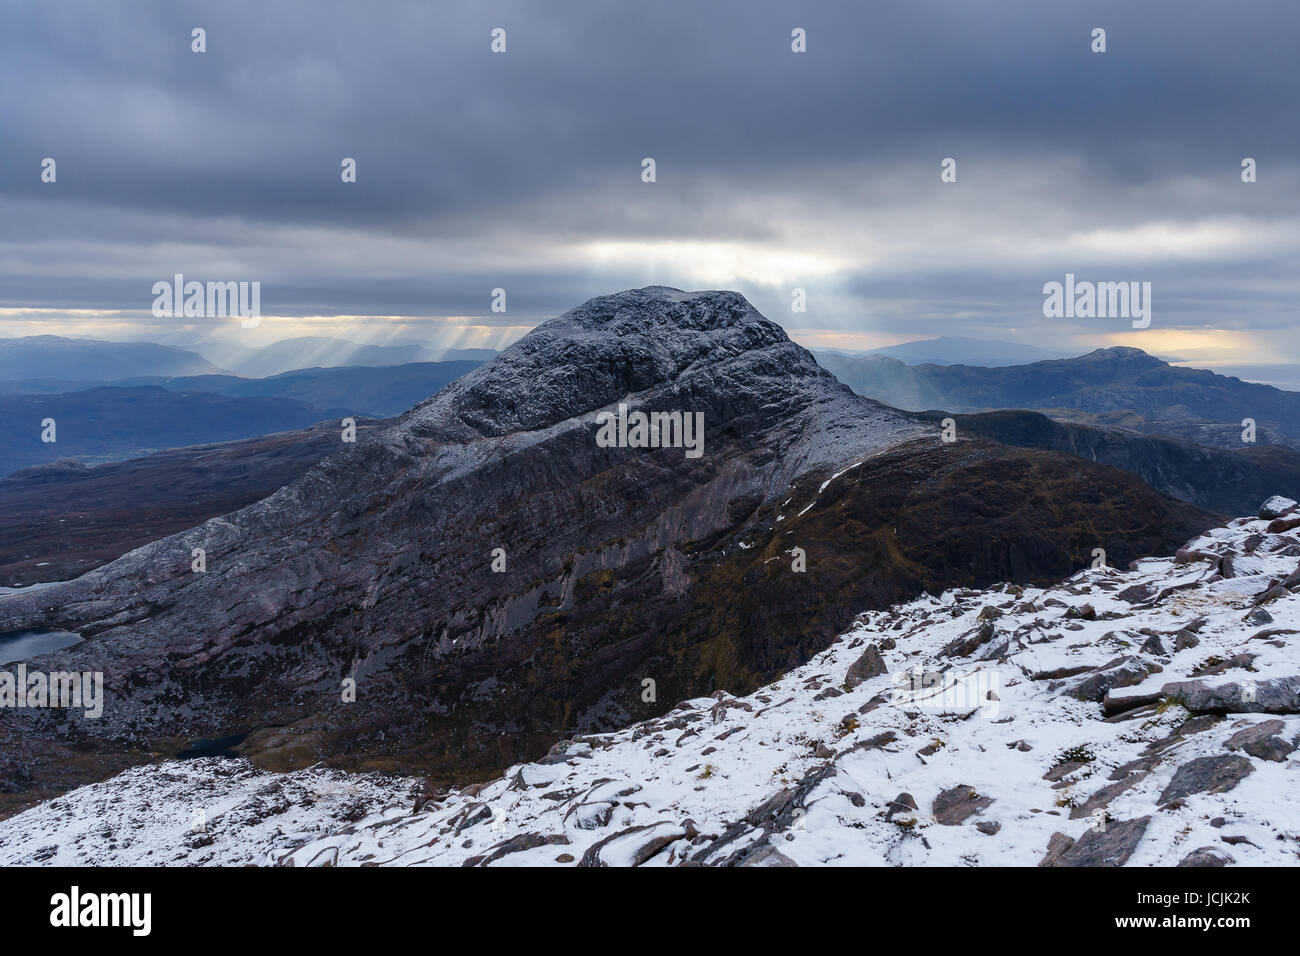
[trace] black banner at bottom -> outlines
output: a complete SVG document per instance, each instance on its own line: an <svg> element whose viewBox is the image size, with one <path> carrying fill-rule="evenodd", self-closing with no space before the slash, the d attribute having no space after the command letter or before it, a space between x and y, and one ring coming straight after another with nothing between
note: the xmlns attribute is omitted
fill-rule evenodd
<svg viewBox="0 0 1300 956"><path fill-rule="evenodd" d="M524 939L546 926L557 930L573 919L651 920L655 925L734 937L767 932L779 914L826 917L828 930L843 912L865 913L874 921L1005 939L1008 932L1039 931L1092 938L1099 932L1155 938L1196 933L1229 943L1262 929L1276 933L1290 926L1297 879L1296 870L1262 869L896 869L773 870L766 872L620 872L559 874L526 869L485 871L411 870L120 869L0 868L0 893L11 939L76 935L85 943L93 936L138 943L179 940L248 941L318 942L329 945L376 941L376 932L440 922L449 929L462 919L475 922L497 942L518 933Z"/></svg>

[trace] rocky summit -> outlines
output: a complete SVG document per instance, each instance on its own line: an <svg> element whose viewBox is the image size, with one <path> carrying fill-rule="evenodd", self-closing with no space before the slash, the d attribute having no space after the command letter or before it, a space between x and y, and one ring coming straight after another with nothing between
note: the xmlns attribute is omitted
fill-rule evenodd
<svg viewBox="0 0 1300 956"><path fill-rule="evenodd" d="M0 864L150 864L565 866L801 865L1294 866L1300 853L1300 814L1290 796L1300 772L1300 593L1300 514L1294 501L1274 498L1259 518L1241 518L1189 541L1172 557L1140 559L1128 570L1089 568L1047 587L957 588L858 616L828 649L751 694L714 693L681 701L664 714L610 733L576 735L555 742L541 759L517 764L487 783L422 790L409 779L317 769L270 774L241 759L174 760L132 770L0 822Z"/></svg>
<svg viewBox="0 0 1300 956"><path fill-rule="evenodd" d="M937 423L853 394L738 294L652 287L594 299L535 329L515 345L393 421L348 443L261 501L137 549L74 580L0 594L0 632L49 627L79 634L82 642L37 660L47 670L104 672L104 715L95 721L59 711L13 713L0 726L0 747L23 772L7 783L10 810L163 754L208 752L215 741L270 771L296 769L322 761L356 770L419 771L441 786L488 779L512 763L541 756L558 736L609 731L664 714L671 701L713 693L747 693L823 651L858 613L957 586L1045 583L1088 566L1099 547L1116 563L1167 550L1217 523L1215 516L1156 492L1128 473L1063 453L1017 448L962 433L945 443ZM703 453L596 441L600 414L702 415Z"/></svg>

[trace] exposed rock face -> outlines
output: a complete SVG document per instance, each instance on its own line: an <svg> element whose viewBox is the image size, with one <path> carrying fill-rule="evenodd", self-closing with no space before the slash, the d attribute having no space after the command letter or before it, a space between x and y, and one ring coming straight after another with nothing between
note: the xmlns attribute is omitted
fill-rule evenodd
<svg viewBox="0 0 1300 956"><path fill-rule="evenodd" d="M1130 475L1068 457L973 441L943 445L931 423L854 395L735 292L686 293L655 287L592 300L538 329L380 431L340 450L263 501L138 549L73 581L0 597L0 631L46 625L80 632L86 641L45 661L50 668L104 671L105 717L75 722L52 712L23 718L21 732L0 729L0 745L23 751L35 767L73 766L59 740L117 753L123 746L176 752L187 738L248 734L240 750L277 769L326 760L366 768L422 768L444 780L484 774L541 752L566 731L608 729L663 710L642 698L643 678L654 679L663 703L722 688L745 692L823 649L859 611L955 584L1048 580L1084 566L1099 545L1117 562L1168 549L1213 523L1212 517L1153 493ZM695 459L679 448L598 447L595 414L624 403L633 411L700 412L704 418L704 452ZM807 550L808 572L792 571L793 548ZM206 572L190 570L195 548L206 552ZM345 678L356 680L356 703L342 701ZM505 571L492 570L497 548L504 550Z"/></svg>

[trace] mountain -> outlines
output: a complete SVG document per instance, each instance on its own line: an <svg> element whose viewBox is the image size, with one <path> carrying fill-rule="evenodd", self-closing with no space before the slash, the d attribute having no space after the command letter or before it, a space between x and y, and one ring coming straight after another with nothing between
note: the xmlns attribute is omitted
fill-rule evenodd
<svg viewBox="0 0 1300 956"><path fill-rule="evenodd" d="M1100 349L1081 357L999 368L930 365L910 366L884 356L824 356L823 365L858 393L906 409L942 409L953 412L973 412L1007 408L1040 409L1055 417L1087 424L1112 425L1138 431L1167 435L1219 448L1242 449L1242 421L1248 417L1256 421L1258 444L1283 443L1300 450L1300 394L1196 369L1173 366L1136 348Z"/></svg>
<svg viewBox="0 0 1300 956"><path fill-rule="evenodd" d="M1247 382L1270 385L1276 388L1288 391L1300 391L1300 365L1292 364L1276 364L1268 365L1218 366L1213 370L1219 375L1235 377ZM1180 361L1175 364L1186 366L1192 363Z"/></svg>
<svg viewBox="0 0 1300 956"><path fill-rule="evenodd" d="M75 459L87 464L123 460L166 448L247 438L275 432L305 428L334 415L336 410L319 408L288 398L235 397L199 392L174 392L155 386L126 388L106 387L49 395L0 396L0 475L64 459ZM43 439L48 418L55 422L54 441L46 443Z"/></svg>
<svg viewBox="0 0 1300 956"><path fill-rule="evenodd" d="M301 431L286 431L242 440L173 449L134 459L92 467L66 460L21 470L0 479L0 587L14 587L72 578L149 542L196 525L266 497L340 447L341 433L338 423L330 420ZM363 435L384 423L358 418L356 431Z"/></svg>
<svg viewBox="0 0 1300 956"><path fill-rule="evenodd" d="M933 339L913 341L891 346L868 350L859 355L881 355L898 360L908 365L934 364L939 365L974 365L990 367L1021 365L1043 360L1067 358L1069 353L1056 352L1025 344L956 336L943 336Z"/></svg>
<svg viewBox="0 0 1300 956"><path fill-rule="evenodd" d="M957 585L1054 579L1088 564L1097 546L1119 563L1175 545L1215 523L1214 515L1157 493L1129 474L1066 454L1011 447L968 435L946 445L932 422L854 395L735 292L690 293L653 287L593 300L537 328L504 352L355 444L344 446L262 501L137 549L76 579L0 595L0 633L47 627L79 633L84 641L43 659L47 665L103 671L108 701L102 720L81 722L56 712L24 713L0 724L0 746L31 770L22 798L59 790L148 753L205 750L192 741L226 739L266 767L288 768L324 761L354 768L418 770L447 782L491 774L519 759L538 755L564 731L612 729L719 686L747 692L823 650L858 612ZM686 447L606 447L597 414L627 412L703 414L703 454ZM206 571L190 570L196 547L206 553ZM643 699L646 678L656 681L658 704Z"/></svg>
<svg viewBox="0 0 1300 956"><path fill-rule="evenodd" d="M28 380L51 379L91 382L99 382L134 376L163 376L212 374L223 371L195 352L144 342L120 342L68 338L52 335L38 335L14 338L0 338L0 380Z"/></svg>
<svg viewBox="0 0 1300 956"><path fill-rule="evenodd" d="M813 659L746 695L720 687L614 732L576 734L555 742L544 755L472 786L423 789L414 779L313 768L273 775L240 758L167 761L129 771L0 822L0 865L777 866L1289 866L1295 863L1294 757L1300 737L1300 676L1295 643L1300 613L1296 502L1274 500L1266 514L1290 517L1237 520L1189 542L1172 557L1139 560L1129 570L1087 569L1042 588L1003 583L987 589L956 589L860 614ZM222 808L195 830L193 807L211 806L216 793Z"/></svg>
<svg viewBox="0 0 1300 956"><path fill-rule="evenodd" d="M1300 454L1285 445L1260 445L1229 452L1159 435L1143 435L1123 428L1087 426L1054 420L1040 413L1020 410L1002 410L993 412L953 415L959 433L976 435L1012 446L1062 452L1128 471L1156 490L1203 508L1223 514L1243 513L1278 489L1290 495L1300 495ZM924 416L938 424L948 413L928 412Z"/></svg>

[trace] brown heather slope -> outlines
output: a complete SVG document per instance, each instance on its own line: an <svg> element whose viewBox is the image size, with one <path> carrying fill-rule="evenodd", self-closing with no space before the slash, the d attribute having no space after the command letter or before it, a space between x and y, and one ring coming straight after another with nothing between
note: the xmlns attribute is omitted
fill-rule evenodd
<svg viewBox="0 0 1300 956"><path fill-rule="evenodd" d="M0 587L19 587L42 582L67 580L110 561L142 545L261 500L340 447L340 428L331 420L303 430L280 432L250 439L172 449L136 459L88 467L72 461L28 468L0 479ZM387 422L358 418L357 430L360 437Z"/></svg>

